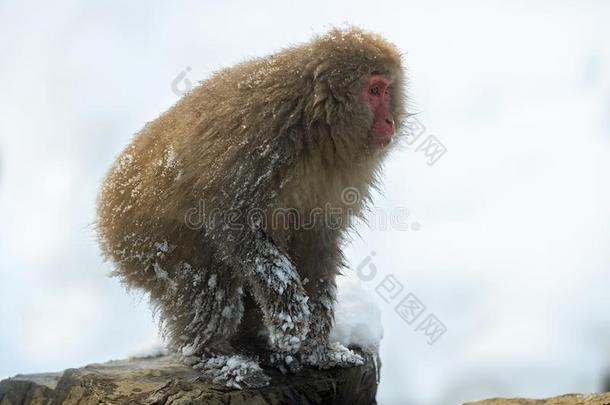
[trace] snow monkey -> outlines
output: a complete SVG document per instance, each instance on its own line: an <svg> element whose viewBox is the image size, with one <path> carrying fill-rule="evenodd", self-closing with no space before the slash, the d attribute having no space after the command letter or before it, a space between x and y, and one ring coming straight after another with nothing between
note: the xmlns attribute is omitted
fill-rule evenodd
<svg viewBox="0 0 610 405"><path fill-rule="evenodd" d="M363 364L359 354L327 339L333 323L337 276L344 265L342 249L353 218L363 217L379 175L381 162L396 142L392 141L405 119L401 56L396 47L375 34L352 27L332 30L306 43L222 69L184 95L173 107L145 126L119 156L106 177L99 197L97 229L103 254L115 265L114 273L127 287L144 290L150 297L169 347L186 363L201 371L202 379L237 388L266 386L270 380L260 365L274 366L285 372L294 372L305 366L323 368Z"/></svg>

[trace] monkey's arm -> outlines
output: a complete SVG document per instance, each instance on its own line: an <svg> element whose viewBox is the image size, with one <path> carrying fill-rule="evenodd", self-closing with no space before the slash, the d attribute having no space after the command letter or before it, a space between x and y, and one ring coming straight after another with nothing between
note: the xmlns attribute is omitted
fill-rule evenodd
<svg viewBox="0 0 610 405"><path fill-rule="evenodd" d="M303 130L299 123L299 114L294 113L279 129L269 131L277 134L269 139L260 138L265 131L252 129L252 137L226 151L227 156L222 159L227 164L212 178L220 183L217 188L223 191L217 197L215 206L235 216L226 217L230 222L211 230L212 239L218 241L218 247L224 260L228 260L234 269L242 269L246 284L263 313L265 325L268 329L271 347L276 355L274 361L292 368L292 355L298 351L307 334L309 326L309 316L308 299L294 265L288 256L281 251L264 229L268 213L282 189L292 179L291 170L296 159L296 146L303 135ZM282 115L297 107L289 102L281 108L287 110Z"/></svg>
<svg viewBox="0 0 610 405"><path fill-rule="evenodd" d="M294 265L286 255L280 251L273 241L262 232L258 232L254 241L253 252L247 276L247 282L256 301L263 313L265 323L269 332L269 342L274 352L272 360L277 363L290 367L294 359L292 355L298 351L306 338L309 328L310 311L307 303L308 298Z"/></svg>

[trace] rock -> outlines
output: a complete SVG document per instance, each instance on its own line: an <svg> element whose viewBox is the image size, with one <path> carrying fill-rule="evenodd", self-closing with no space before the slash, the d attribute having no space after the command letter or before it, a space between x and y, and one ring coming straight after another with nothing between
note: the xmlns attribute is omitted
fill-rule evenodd
<svg viewBox="0 0 610 405"><path fill-rule="evenodd" d="M605 393L603 394L568 394L546 399L525 399L521 398L507 399L502 399L498 398L468 403L464 405L606 405L610 404L610 393Z"/></svg>
<svg viewBox="0 0 610 405"><path fill-rule="evenodd" d="M254 390L234 390L199 381L196 371L179 363L173 356L122 360L90 365L77 369L69 369L61 373L18 375L0 382L0 405L93 404L153 404L157 405L216 404L251 404L255 405L280 404L374 404L377 389L378 363L371 354L361 353L366 358L363 366L344 369L337 368L326 370L305 369L297 374L283 375L277 370L265 369L272 379L270 386Z"/></svg>

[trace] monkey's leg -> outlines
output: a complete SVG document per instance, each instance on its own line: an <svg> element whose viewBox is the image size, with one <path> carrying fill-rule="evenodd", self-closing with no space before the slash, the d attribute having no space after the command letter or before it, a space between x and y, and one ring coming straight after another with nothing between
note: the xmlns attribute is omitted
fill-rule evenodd
<svg viewBox="0 0 610 405"><path fill-rule="evenodd" d="M237 331L244 311L242 297L241 278L229 275L230 269L219 263L208 263L215 271L197 269L182 263L175 273L174 281L163 297L157 302L161 312L164 328L172 346L184 362L201 372L201 378L207 381L224 385L231 388L260 387L267 385L269 378L254 359L237 354L227 340Z"/></svg>
<svg viewBox="0 0 610 405"><path fill-rule="evenodd" d="M337 342L329 343L328 336L334 321L334 305L336 297L336 285L333 277L331 278L314 280L307 290L311 291L310 296L311 322L305 345L301 353L300 358L303 363L309 365L324 369L337 366L344 367L354 366L363 364L363 360L361 356Z"/></svg>
<svg viewBox="0 0 610 405"><path fill-rule="evenodd" d="M254 266L248 273L248 282L252 295L262 311L265 325L268 329L272 363L276 365L284 372L287 368L294 372L299 368L295 356L307 336L310 315L307 303L308 298L294 265L286 255L282 253L270 239L261 235L261 239L256 240L256 255L253 261Z"/></svg>

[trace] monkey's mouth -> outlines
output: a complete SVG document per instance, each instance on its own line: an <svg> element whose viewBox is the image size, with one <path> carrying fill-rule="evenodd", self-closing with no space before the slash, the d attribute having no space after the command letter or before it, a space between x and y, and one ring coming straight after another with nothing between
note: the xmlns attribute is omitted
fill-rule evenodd
<svg viewBox="0 0 610 405"><path fill-rule="evenodd" d="M389 118L385 118L384 120L380 120L374 123L373 127L373 131L372 142L374 146L382 148L386 146L391 143L395 133L395 125L393 119Z"/></svg>

